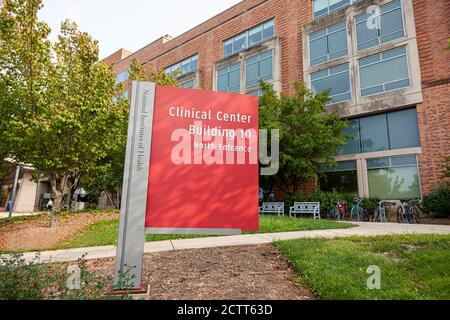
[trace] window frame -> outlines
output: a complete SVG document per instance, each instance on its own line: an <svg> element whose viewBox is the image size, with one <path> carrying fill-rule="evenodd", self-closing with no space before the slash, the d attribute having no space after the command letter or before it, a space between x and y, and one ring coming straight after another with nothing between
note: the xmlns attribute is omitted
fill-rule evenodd
<svg viewBox="0 0 450 320"><path fill-rule="evenodd" d="M400 155L388 155L386 156L369 158L365 159L366 165L366 169L368 193L368 197L378 197L375 195L371 194L370 185L370 177L369 172L379 170L386 170L400 168L415 168L417 173L417 179L419 198L421 199L423 196L421 182L420 171L420 167L417 154L404 154ZM394 159L399 158L406 158L408 157L414 158L414 163L406 164L394 164ZM376 160L380 160L382 159L388 159L389 163L388 165L370 166L368 162ZM390 198L381 200L399 200L401 199ZM401 197L404 198L409 198L407 197Z"/></svg>
<svg viewBox="0 0 450 320"><path fill-rule="evenodd" d="M404 150L414 148L421 148L420 133L420 129L418 121L417 124L417 137L418 145L408 146L397 148L392 148L392 140L391 136L389 115L401 112L411 112L414 110L417 117L417 107L411 108L406 108L399 110L393 110L388 112L384 112L372 115L353 118L347 120L357 122L358 131L357 144L358 142L360 153L339 153L335 156L340 157L345 157L351 155L355 155L384 152L391 152L400 150ZM384 116L385 118L387 133L388 145L388 149L380 151L366 151L364 147L361 120L376 116ZM341 150L339 148L338 152Z"/></svg>
<svg viewBox="0 0 450 320"><path fill-rule="evenodd" d="M411 74L411 69L409 61L408 45L402 46L387 50L381 52L358 59L358 65L359 79L360 89L359 96L364 97L362 98L386 93L403 89L410 88L413 86ZM368 67L398 58L404 56L406 61L407 71L408 78L396 79L398 80L388 82L384 82L373 86L367 87L363 87L362 82L362 74L361 70ZM409 85L397 88L386 90L386 85L401 81L409 80ZM400 49L401 48L405 49L405 53L403 54L383 59L383 54ZM383 86L383 91L367 94L363 94L363 90L374 88L379 86ZM382 60L375 62L369 63L361 66L361 61L368 59L375 56L379 56Z"/></svg>
<svg viewBox="0 0 450 320"><path fill-rule="evenodd" d="M263 52L253 55L246 57L244 61L245 69L245 86L244 86L246 91L250 89L251 93L252 92L257 90L251 90L252 89L256 87L259 87L259 82L262 78L260 73L261 69L261 62L262 62L269 59L269 56L265 57L261 59L261 56L269 52L272 54L270 54L271 64L271 78L269 79L263 79L263 81L273 81L274 79L274 49L270 49ZM248 82L248 69L249 65L253 65L255 64L259 65L258 66L258 77L256 83L249 85ZM248 60L253 59L251 58L256 58L258 59L253 62L249 63Z"/></svg>
<svg viewBox="0 0 450 320"><path fill-rule="evenodd" d="M336 8L332 10L330 10L330 0L325 0L327 3L327 9L326 13L318 16L315 15L314 6L314 4L319 0L312 0L312 10L313 20L316 20L329 15L344 8L346 8L356 3L362 1L360 0L348 0L348 4L343 5Z"/></svg>
<svg viewBox="0 0 450 320"><path fill-rule="evenodd" d="M240 93L242 89L241 79L242 67L241 62L236 62L238 63L232 63L228 65L222 67L216 70L216 89L218 92L235 93ZM230 91L230 73L237 70L239 70L239 87L236 92L236 90L234 90ZM227 75L227 83L228 81L227 91L223 91L219 90L219 77L225 74L219 74L222 70L227 69L226 73ZM233 65L234 66L236 67L232 69Z"/></svg>
<svg viewBox="0 0 450 320"><path fill-rule="evenodd" d="M330 95L331 100L327 103L327 107L328 106L340 103L344 103L352 100L353 98L352 81L352 77L350 71L350 66L349 62L348 62L341 64L331 67L319 70L315 72L310 73L309 77L311 88L311 89L316 95L318 93L314 92L313 86L313 82L333 77L342 74L346 73L348 74L349 86L349 92L337 94L335 95ZM332 74L330 74L330 70L337 67L343 66L347 64L347 70ZM333 97L337 96L341 96L349 93L350 95L349 99L347 99L340 101L333 101ZM328 75L313 80L313 75L323 71L328 71ZM328 89L332 89L334 88L330 88Z"/></svg>
<svg viewBox="0 0 450 320"><path fill-rule="evenodd" d="M323 64L349 55L349 47L348 28L347 21L342 21L313 32L308 35L309 55L309 62L310 67L315 67L321 64ZM332 53L330 51L329 40L329 36L342 31L345 30L345 48ZM325 38L326 38L327 42L327 53L314 59L313 60L312 47L312 43L319 40ZM338 25L343 23L344 27L343 28L336 30L332 32L329 32L329 29ZM341 51L346 51L343 55L330 59L330 56ZM314 39L311 39L312 35L325 31L325 35L320 36ZM326 57L326 61L315 63L313 65L313 61L323 57Z"/></svg>
<svg viewBox="0 0 450 320"><path fill-rule="evenodd" d="M174 74L177 69L180 69L180 73L178 76L178 78L182 77L189 74L197 72L199 68L199 54L197 53L177 62L163 69L166 74ZM186 63L187 61L190 65L192 69L188 71L190 72L183 73L183 69L182 67L184 63ZM192 67L194 61L198 61L196 62L196 66L193 70Z"/></svg>
<svg viewBox="0 0 450 320"><path fill-rule="evenodd" d="M381 8L384 6L389 5L395 2L399 2L399 7L393 8L386 12L381 13L379 19L381 28L376 30L378 33L377 37L362 43L363 44L376 40L378 44L367 47L360 49L359 46L361 45L358 40L358 25L367 23L368 18L359 22L357 21L358 17L366 14L367 13L362 13L353 17L354 23L356 43L356 50L359 52L393 41L397 41L406 37L406 23L404 13L404 6L402 0L394 0L385 3L379 7ZM381 31L384 25L381 22L381 16L400 9L400 13L402 20L402 29L390 33L385 35L381 35ZM400 32L398 31L403 31L403 35L400 37L383 42L381 40L382 38L395 33Z"/></svg>
<svg viewBox="0 0 450 320"><path fill-rule="evenodd" d="M275 36L275 18L270 19L265 21L247 30L227 39L223 43L223 50L224 58L226 58L243 51L271 39ZM261 32L261 40L250 44L250 32L262 27ZM240 37L245 37L245 43L244 47L238 50L235 50L234 47L235 40L242 38ZM273 32L270 36L264 37L264 32L266 28L266 25L273 28ZM225 47L231 43L231 53L227 53Z"/></svg>

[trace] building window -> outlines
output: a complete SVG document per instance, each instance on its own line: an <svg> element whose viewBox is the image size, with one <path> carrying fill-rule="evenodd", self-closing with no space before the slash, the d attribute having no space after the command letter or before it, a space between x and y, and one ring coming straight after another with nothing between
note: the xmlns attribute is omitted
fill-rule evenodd
<svg viewBox="0 0 450 320"><path fill-rule="evenodd" d="M224 42L224 58L234 54L246 49L251 46L261 43L273 37L274 35L274 20L272 19L255 27L229 39Z"/></svg>
<svg viewBox="0 0 450 320"><path fill-rule="evenodd" d="M121 83L129 79L129 74L128 70L126 70L122 72L118 74L117 73L116 80L116 84Z"/></svg>
<svg viewBox="0 0 450 320"><path fill-rule="evenodd" d="M361 88L361 95L366 96L384 92L386 92L410 86L408 67L408 62L406 50L406 47L401 47L361 59L359 61Z"/></svg>
<svg viewBox="0 0 450 320"><path fill-rule="evenodd" d="M349 70L349 63L345 64L319 71L311 74L311 84L313 93L316 94L322 92L326 90L330 90L330 96L331 100L330 103L335 103L344 101L351 100L351 90Z"/></svg>
<svg viewBox="0 0 450 320"><path fill-rule="evenodd" d="M361 1L362 0L313 0L313 6L314 18L316 19L320 17L325 16L333 12L346 7L354 3Z"/></svg>
<svg viewBox="0 0 450 320"><path fill-rule="evenodd" d="M251 91L246 93L248 95L256 96L261 97L263 95L264 91L262 89L258 89L258 90Z"/></svg>
<svg viewBox="0 0 450 320"><path fill-rule="evenodd" d="M419 176L416 155L408 156L393 157L373 159L367 160L368 174L369 193L371 197L379 198L385 200L413 199L421 197L419 181Z"/></svg>
<svg viewBox="0 0 450 320"><path fill-rule="evenodd" d="M387 115L389 138L389 144L391 149L398 149L416 147L420 147L420 138L417 113L415 109L406 110L388 113Z"/></svg>
<svg viewBox="0 0 450 320"><path fill-rule="evenodd" d="M407 148L420 147L420 139L417 114L415 108L381 114L351 120L349 126L344 133L353 136L348 139L346 144L338 151L337 155L343 155L381 151L401 149Z"/></svg>
<svg viewBox="0 0 450 320"><path fill-rule="evenodd" d="M347 43L347 32L346 23L342 22L319 31L309 34L310 46L310 62L312 66L339 58L348 54Z"/></svg>
<svg viewBox="0 0 450 320"><path fill-rule="evenodd" d="M380 16L374 18L374 13L365 13L355 17L358 50L362 50L368 48L400 38L405 37L402 11L401 0L397 0L380 6Z"/></svg>
<svg viewBox="0 0 450 320"><path fill-rule="evenodd" d="M187 74L193 72L197 71L198 67L198 54L195 55L177 63L171 66L166 68L164 71L168 74L175 74L179 69L179 73L178 76L182 76Z"/></svg>
<svg viewBox="0 0 450 320"><path fill-rule="evenodd" d="M182 83L181 83L179 87L182 88L186 88L195 89L195 80L193 79Z"/></svg>
<svg viewBox="0 0 450 320"><path fill-rule="evenodd" d="M246 59L246 87L248 88L259 85L259 80L267 81L273 79L273 52L274 51L270 50L263 53Z"/></svg>
<svg viewBox="0 0 450 320"><path fill-rule="evenodd" d="M352 161L348 161L338 162L336 168L327 167L323 167L319 168L319 175L318 173L320 190L326 192L330 192L335 191L343 193L349 193L358 194L358 186L357 171L356 160Z"/></svg>
<svg viewBox="0 0 450 320"><path fill-rule="evenodd" d="M359 119L348 120L348 127L344 130L344 134L350 136L347 140L345 145L343 146L338 150L337 155L357 154L361 153L361 147L360 128L360 124Z"/></svg>
<svg viewBox="0 0 450 320"><path fill-rule="evenodd" d="M223 92L229 92L240 93L240 76L241 70L240 63L236 63L221 69L217 71L217 90Z"/></svg>

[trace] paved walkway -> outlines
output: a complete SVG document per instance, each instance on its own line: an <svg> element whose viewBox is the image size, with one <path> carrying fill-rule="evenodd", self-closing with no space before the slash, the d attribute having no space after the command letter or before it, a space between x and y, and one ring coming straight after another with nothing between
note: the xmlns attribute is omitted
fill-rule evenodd
<svg viewBox="0 0 450 320"><path fill-rule="evenodd" d="M42 212L38 212L36 213L13 213L12 215L13 219L15 217L19 217L34 216L42 214ZM7 212L0 212L0 219L5 219L9 218L9 213Z"/></svg>
<svg viewBox="0 0 450 320"><path fill-rule="evenodd" d="M307 238L333 238L355 236L399 235L404 234L450 234L450 226L442 225L415 225L388 223L384 224L378 223L358 223L358 227L347 229L322 230L291 232L264 234L258 234L204 238L174 240L154 242L146 242L144 249L144 253L162 252L169 251L234 246L267 244L279 240L285 240ZM45 262L67 262L76 261L85 253L88 260L115 257L116 253L116 246L105 246L103 247L81 248L55 251L41 252L40 257L40 261ZM26 253L23 257L28 261L35 259L37 253Z"/></svg>

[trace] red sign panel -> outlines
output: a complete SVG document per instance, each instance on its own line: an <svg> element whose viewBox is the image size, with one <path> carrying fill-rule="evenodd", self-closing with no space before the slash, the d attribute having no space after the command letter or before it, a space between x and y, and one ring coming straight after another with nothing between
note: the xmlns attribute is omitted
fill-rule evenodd
<svg viewBox="0 0 450 320"><path fill-rule="evenodd" d="M146 216L146 228L207 229L237 229L251 231L258 231L258 179L259 175L258 158L258 97L251 96L167 87L156 87L149 179Z"/></svg>

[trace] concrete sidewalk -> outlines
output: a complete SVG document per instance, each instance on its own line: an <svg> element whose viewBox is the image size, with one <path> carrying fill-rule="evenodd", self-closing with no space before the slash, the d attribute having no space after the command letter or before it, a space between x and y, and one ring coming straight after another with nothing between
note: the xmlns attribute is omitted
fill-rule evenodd
<svg viewBox="0 0 450 320"><path fill-rule="evenodd" d="M256 234L205 238L185 239L154 242L146 242L144 249L145 253L161 252L181 250L235 246L267 244L279 240L286 240L306 238L333 238L355 236L401 235L402 234L450 234L450 226L440 225L417 225L386 223L357 223L358 227L347 229L319 230L263 234ZM116 257L116 246L105 246L101 247L82 248L54 251L40 252L40 262L68 262L77 261L81 256L86 255L87 260ZM27 253L23 255L27 261L31 261L36 258L36 253Z"/></svg>
<svg viewBox="0 0 450 320"><path fill-rule="evenodd" d="M12 218L21 217L35 216L43 214L42 212L38 212L34 213L14 213L12 214ZM7 212L0 212L0 219L5 219L9 218L9 213Z"/></svg>

